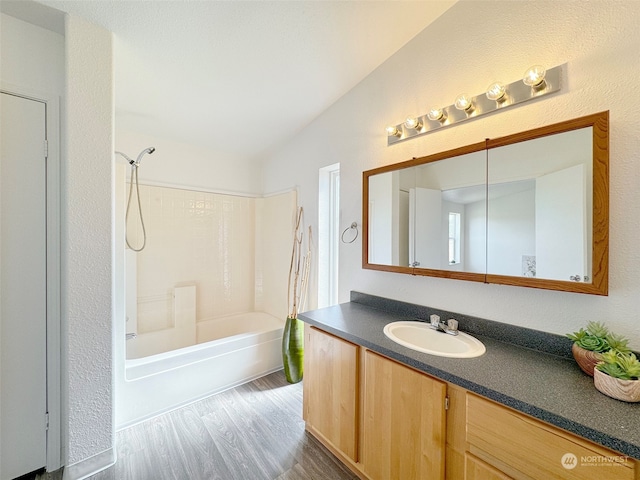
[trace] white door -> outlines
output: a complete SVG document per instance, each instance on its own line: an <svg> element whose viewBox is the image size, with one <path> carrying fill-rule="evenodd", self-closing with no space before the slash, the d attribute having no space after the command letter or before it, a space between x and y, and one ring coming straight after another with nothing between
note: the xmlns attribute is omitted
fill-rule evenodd
<svg viewBox="0 0 640 480"><path fill-rule="evenodd" d="M446 250L447 245L442 236L441 226L442 222L442 192L438 190L415 187L410 189L409 221L409 261L411 266L415 266L420 268L439 269L448 264Z"/></svg>
<svg viewBox="0 0 640 480"><path fill-rule="evenodd" d="M586 190L584 167L582 164L545 175L536 179L535 201L536 231L536 278L570 281L570 277L580 276L581 281L590 274L587 270L587 245Z"/></svg>
<svg viewBox="0 0 640 480"><path fill-rule="evenodd" d="M8 480L44 467L46 463L46 169L44 145L46 134L46 107L44 103L8 94L2 92L0 102L1 121L0 133L0 314L0 480Z"/></svg>

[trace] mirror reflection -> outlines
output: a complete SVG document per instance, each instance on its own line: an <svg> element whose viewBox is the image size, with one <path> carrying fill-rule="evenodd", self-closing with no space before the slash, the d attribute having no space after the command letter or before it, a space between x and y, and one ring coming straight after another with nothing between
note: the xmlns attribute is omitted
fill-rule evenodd
<svg viewBox="0 0 640 480"><path fill-rule="evenodd" d="M420 165L369 176L369 262L375 264L484 273L486 269L486 152L482 150Z"/></svg>
<svg viewBox="0 0 640 480"><path fill-rule="evenodd" d="M456 271L485 272L485 206L485 169L486 155L483 150L434 162L414 168L416 184L409 194L409 265L419 268L438 269Z"/></svg>
<svg viewBox="0 0 640 480"><path fill-rule="evenodd" d="M363 268L468 280L606 295L608 282L608 111L593 115L436 154L364 172L364 213Z"/></svg>
<svg viewBox="0 0 640 480"><path fill-rule="evenodd" d="M587 127L488 150L487 272L493 274L570 281L591 282L591 254L590 250L592 225L592 144L593 128Z"/></svg>

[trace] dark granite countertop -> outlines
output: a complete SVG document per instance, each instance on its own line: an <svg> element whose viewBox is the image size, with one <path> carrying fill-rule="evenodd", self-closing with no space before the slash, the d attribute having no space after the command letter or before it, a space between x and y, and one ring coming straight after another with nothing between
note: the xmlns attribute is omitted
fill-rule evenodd
<svg viewBox="0 0 640 480"><path fill-rule="evenodd" d="M508 325L384 299L353 292L351 302L300 314L300 319L323 330L448 382L457 385L626 455L640 460L640 404L625 403L605 396L595 389L592 378L584 374L570 357L570 341L562 337ZM459 318L461 331L471 333L486 345L486 353L479 357L467 359L445 358L415 351L397 344L384 335L383 327L391 321L425 319L433 312L445 318ZM538 335L549 335L552 339L552 354L532 347L525 340L524 346L512 343L512 337L516 339L518 330L542 343Z"/></svg>

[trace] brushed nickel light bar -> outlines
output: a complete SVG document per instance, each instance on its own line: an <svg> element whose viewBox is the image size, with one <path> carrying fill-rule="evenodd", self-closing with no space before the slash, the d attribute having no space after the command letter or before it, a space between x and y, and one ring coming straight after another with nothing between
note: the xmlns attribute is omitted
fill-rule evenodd
<svg viewBox="0 0 640 480"><path fill-rule="evenodd" d="M401 124L386 126L387 144L390 145L425 134L468 120L557 92L561 89L561 79L562 65L547 70L539 64L528 69L521 80L506 84L495 82L488 87L486 92L473 96L464 93L457 96L453 104L443 107L436 106L431 108L428 113L415 117L409 117Z"/></svg>

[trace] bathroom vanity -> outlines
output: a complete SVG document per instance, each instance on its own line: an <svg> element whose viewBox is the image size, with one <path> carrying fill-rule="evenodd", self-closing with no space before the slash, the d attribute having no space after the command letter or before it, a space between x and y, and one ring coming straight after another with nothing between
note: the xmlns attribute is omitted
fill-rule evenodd
<svg viewBox="0 0 640 480"><path fill-rule="evenodd" d="M562 337L471 317L458 316L461 331L469 331L486 345L486 354L475 358L444 358L415 351L393 342L383 334L384 325L398 320L427 319L432 313L444 317L450 313L352 292L352 302L301 314L300 318L306 322L305 349L304 417L307 429L361 478L374 480L389 479L537 479L548 478L573 479L640 480L640 405L616 401L599 393L570 357L570 342Z"/></svg>

